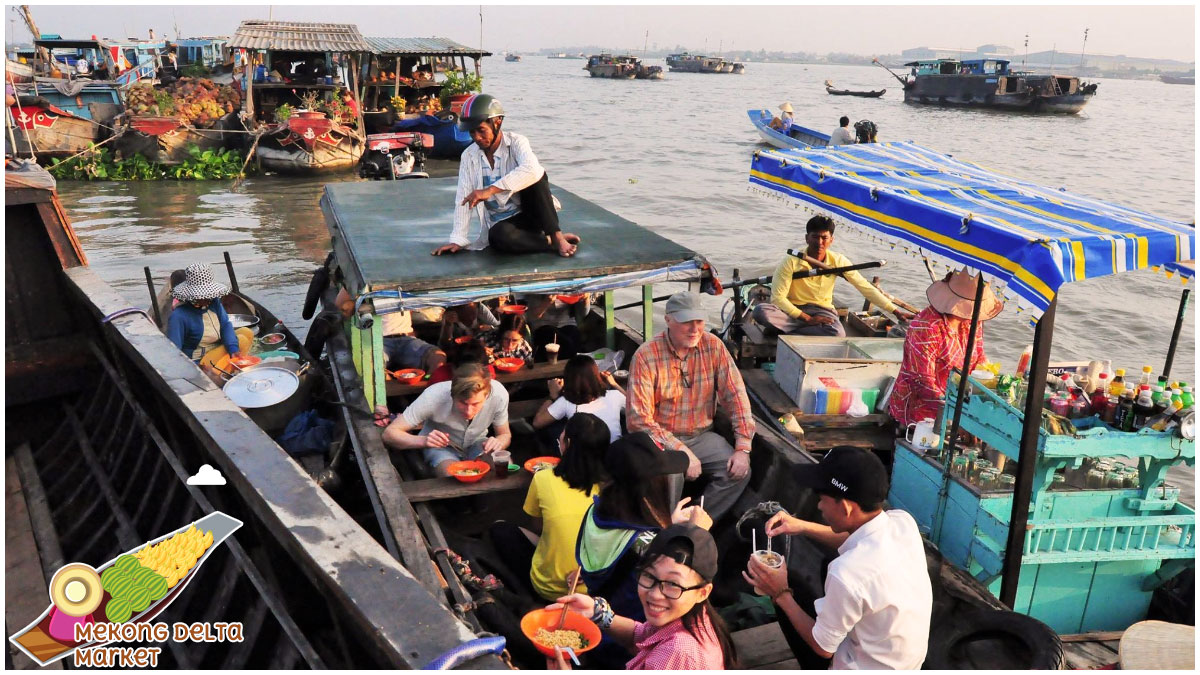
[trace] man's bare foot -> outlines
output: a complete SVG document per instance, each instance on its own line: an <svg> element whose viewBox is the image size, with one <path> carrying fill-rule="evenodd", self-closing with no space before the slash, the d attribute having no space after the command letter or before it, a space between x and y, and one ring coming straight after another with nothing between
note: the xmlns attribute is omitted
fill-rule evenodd
<svg viewBox="0 0 1200 675"><path fill-rule="evenodd" d="M558 254L563 257L570 257L576 252L577 246L571 243L564 237L559 239L555 247Z"/></svg>

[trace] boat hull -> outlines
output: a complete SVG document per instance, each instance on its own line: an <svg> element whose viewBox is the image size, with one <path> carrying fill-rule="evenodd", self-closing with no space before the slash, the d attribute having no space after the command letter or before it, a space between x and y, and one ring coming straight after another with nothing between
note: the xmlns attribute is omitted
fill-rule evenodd
<svg viewBox="0 0 1200 675"><path fill-rule="evenodd" d="M1034 112L1068 114L1078 114L1090 101L1094 94L1078 94L1055 96L1043 96L1024 94L998 94L979 96L941 96L935 97L915 94L905 91L905 102L917 105L933 105L943 107L987 108L1020 112Z"/></svg>
<svg viewBox="0 0 1200 675"><path fill-rule="evenodd" d="M827 87L826 90L828 94L836 96L851 96L869 98L877 98L883 96L886 91L886 89L875 91L863 91L841 90L834 89Z"/></svg>
<svg viewBox="0 0 1200 675"><path fill-rule="evenodd" d="M946 107L967 107L990 108L1023 112L1039 112L1071 114L1080 112L1096 93L1096 84L1081 86L1075 77L1035 76L1009 75L920 75L905 87L905 102L923 105L936 105Z"/></svg>
<svg viewBox="0 0 1200 675"><path fill-rule="evenodd" d="M150 162L167 165L175 165L188 160L191 145L196 145L201 151L225 148L229 143L223 130L225 123L233 119L232 113L209 129L201 129L179 123L175 118L141 116L132 118L127 121L122 134L114 143L119 154L127 158L139 153Z"/></svg>
<svg viewBox="0 0 1200 675"><path fill-rule="evenodd" d="M591 77L598 78L621 79L634 79L637 75L637 70L630 67L623 67L622 64L603 64L586 67Z"/></svg>
<svg viewBox="0 0 1200 675"><path fill-rule="evenodd" d="M5 69L5 80L17 83L29 83L33 81L34 75L34 71L31 65L7 59Z"/></svg>
<svg viewBox="0 0 1200 675"><path fill-rule="evenodd" d="M88 149L91 144L99 142L103 138L105 129L98 122L76 116L52 106L10 106L14 123L12 128L16 155L23 157L36 156L39 163L46 164L52 159L63 159Z"/></svg>
<svg viewBox="0 0 1200 675"><path fill-rule="evenodd" d="M348 171L356 168L364 152L364 140L354 131L327 119L304 120L293 117L287 125L277 125L261 137L255 153L256 159L264 170L290 175L309 175L340 171Z"/></svg>

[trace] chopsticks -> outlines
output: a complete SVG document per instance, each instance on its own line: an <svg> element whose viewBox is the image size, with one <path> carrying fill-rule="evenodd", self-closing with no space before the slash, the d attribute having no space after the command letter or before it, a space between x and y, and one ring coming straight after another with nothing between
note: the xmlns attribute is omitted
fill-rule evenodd
<svg viewBox="0 0 1200 675"><path fill-rule="evenodd" d="M581 575L581 567L576 570L574 577L567 595L572 595L574 594ZM564 603L557 626L557 630L563 630L568 609ZM574 660L574 655L572 651L572 657ZM579 664L577 660L575 664Z"/></svg>

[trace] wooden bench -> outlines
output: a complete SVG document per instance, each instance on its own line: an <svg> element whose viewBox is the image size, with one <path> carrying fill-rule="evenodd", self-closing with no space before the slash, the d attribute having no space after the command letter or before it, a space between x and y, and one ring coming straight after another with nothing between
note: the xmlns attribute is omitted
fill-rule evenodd
<svg viewBox="0 0 1200 675"><path fill-rule="evenodd" d="M778 623L773 622L752 628L741 630L732 634L732 640L737 651L741 667L745 669L778 669L797 670L799 665L783 635Z"/></svg>
<svg viewBox="0 0 1200 675"><path fill-rule="evenodd" d="M513 373L497 372L496 380L504 384L536 380L543 380L562 377L566 363L564 359L556 363L537 363L531 368L527 367ZM419 394L428 385L422 386L406 385L394 380L387 380L386 385L386 393L388 397Z"/></svg>
<svg viewBox="0 0 1200 675"><path fill-rule="evenodd" d="M416 503L489 493L516 490L525 491L531 482L532 474L527 471L521 470L502 479L495 478L493 469L479 481L472 483L463 483L452 477L443 477L404 481L400 487L409 502Z"/></svg>

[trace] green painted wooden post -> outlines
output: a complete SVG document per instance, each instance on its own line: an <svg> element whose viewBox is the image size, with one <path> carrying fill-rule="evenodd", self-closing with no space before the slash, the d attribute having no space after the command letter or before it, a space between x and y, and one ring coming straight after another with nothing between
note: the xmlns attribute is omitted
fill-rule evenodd
<svg viewBox="0 0 1200 675"><path fill-rule="evenodd" d="M642 312L643 310L642 325L643 341L647 342L651 339L653 328L653 285L647 284L642 286Z"/></svg>
<svg viewBox="0 0 1200 675"><path fill-rule="evenodd" d="M616 349L615 319L615 307L613 291L609 290L604 292L605 339L607 348L612 349Z"/></svg>
<svg viewBox="0 0 1200 675"><path fill-rule="evenodd" d="M369 397L372 409L377 405L386 405L386 375L385 371L386 357L383 347L383 318L377 315L374 319L371 330L373 389L373 397Z"/></svg>

